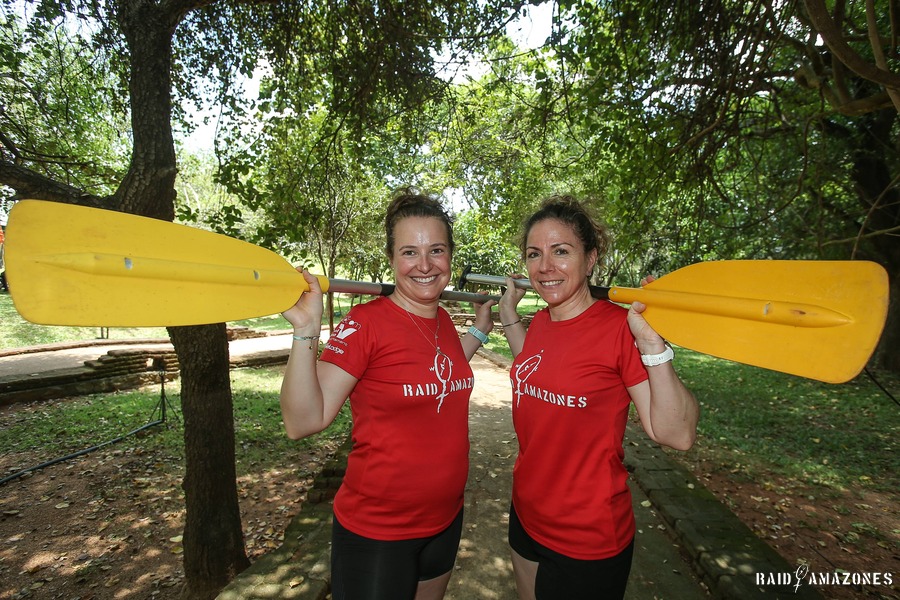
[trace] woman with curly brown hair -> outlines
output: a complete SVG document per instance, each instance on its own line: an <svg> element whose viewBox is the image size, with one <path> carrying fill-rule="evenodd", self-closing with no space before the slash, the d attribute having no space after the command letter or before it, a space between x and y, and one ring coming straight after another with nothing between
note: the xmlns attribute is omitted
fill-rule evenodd
<svg viewBox="0 0 900 600"><path fill-rule="evenodd" d="M693 446L699 414L698 402L678 378L673 367L673 350L640 315L646 307L637 301L629 309L591 297L589 279L608 246L606 231L591 216L585 206L569 196L554 196L526 221L521 248L531 285L548 306L535 314L526 333L515 308L525 292L510 280L500 303L500 316L514 359L510 373L513 390L513 420L520 447L514 468L509 537L518 592L522 600L623 598L629 574L634 543L635 523L623 460L623 439L631 403L635 406L645 432L656 442L682 450Z"/></svg>

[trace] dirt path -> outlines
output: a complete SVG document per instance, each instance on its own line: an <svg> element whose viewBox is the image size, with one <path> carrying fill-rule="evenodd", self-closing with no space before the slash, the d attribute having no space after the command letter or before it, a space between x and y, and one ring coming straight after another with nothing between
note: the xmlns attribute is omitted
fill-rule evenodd
<svg viewBox="0 0 900 600"><path fill-rule="evenodd" d="M466 494L464 530L456 565L456 573L451 581L445 600L517 600L507 538L512 469L517 450L517 445L511 419L511 395L507 369L499 367L479 355L471 361L476 381L470 408L471 469ZM668 529L639 488L632 484L633 501L638 527L635 556L626 600L702 598L708 595L668 533Z"/></svg>

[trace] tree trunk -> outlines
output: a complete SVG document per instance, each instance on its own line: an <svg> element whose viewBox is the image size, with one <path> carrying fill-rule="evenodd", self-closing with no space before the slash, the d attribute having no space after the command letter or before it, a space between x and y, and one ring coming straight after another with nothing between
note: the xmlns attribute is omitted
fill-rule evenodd
<svg viewBox="0 0 900 600"><path fill-rule="evenodd" d="M236 483L232 397L230 386L229 356L225 324L168 328L181 368L181 393L185 432L186 469L184 483L186 507L186 519L183 540L186 581L181 598L200 599L213 598L238 573L249 566L243 541Z"/></svg>
<svg viewBox="0 0 900 600"><path fill-rule="evenodd" d="M884 110L861 117L857 130L859 142L854 153L853 174L862 207L868 216L864 233L895 231L900 225L900 195L894 187L896 173L892 171L886 154L879 149L893 147L893 132L899 117L895 110ZM890 281L890 302L885 327L876 351L875 365L894 372L900 372L900 355L895 351L900 345L900 256L900 247L894 235L882 233L872 238L873 255L863 255L856 257L874 260L886 268Z"/></svg>
<svg viewBox="0 0 900 600"><path fill-rule="evenodd" d="M237 495L234 459L234 436L228 348L225 324L171 328L169 332L180 363L186 461L186 475L183 483L186 499L186 521L183 539L185 580L182 597L197 600L211 599L238 573L250 565L244 547ZM174 217L176 159L171 123L171 91L172 37L180 15L166 14L159 3L145 0L118 3L117 19L130 51L131 63L130 89L134 146L129 171L115 195L120 210L171 221Z"/></svg>
<svg viewBox="0 0 900 600"><path fill-rule="evenodd" d="M896 373L900 373L900 355L897 351L900 346L900 278L895 271L891 274L890 301L886 325L877 350L876 359L877 366Z"/></svg>

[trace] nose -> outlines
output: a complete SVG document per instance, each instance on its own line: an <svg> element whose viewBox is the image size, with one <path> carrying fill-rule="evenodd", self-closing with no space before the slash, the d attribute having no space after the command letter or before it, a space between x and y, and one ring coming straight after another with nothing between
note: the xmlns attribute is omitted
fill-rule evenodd
<svg viewBox="0 0 900 600"><path fill-rule="evenodd" d="M417 263L417 267L422 273L426 273L431 270L431 266L430 256L426 253L422 253L419 257Z"/></svg>
<svg viewBox="0 0 900 600"><path fill-rule="evenodd" d="M547 253L542 253L542 254L538 262L538 270L541 272L546 272L552 269L552 257Z"/></svg>

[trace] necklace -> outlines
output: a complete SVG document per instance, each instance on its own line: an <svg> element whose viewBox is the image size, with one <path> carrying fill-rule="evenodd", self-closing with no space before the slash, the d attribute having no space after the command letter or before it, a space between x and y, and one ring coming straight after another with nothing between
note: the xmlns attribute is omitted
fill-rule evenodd
<svg viewBox="0 0 900 600"><path fill-rule="evenodd" d="M438 316L436 320L437 322L436 328L434 334L434 341L432 342L413 317L412 313L408 310L404 309L408 317L426 340L427 341L434 346L436 352L435 356L446 356L441 350L439 344L440 317Z"/></svg>

